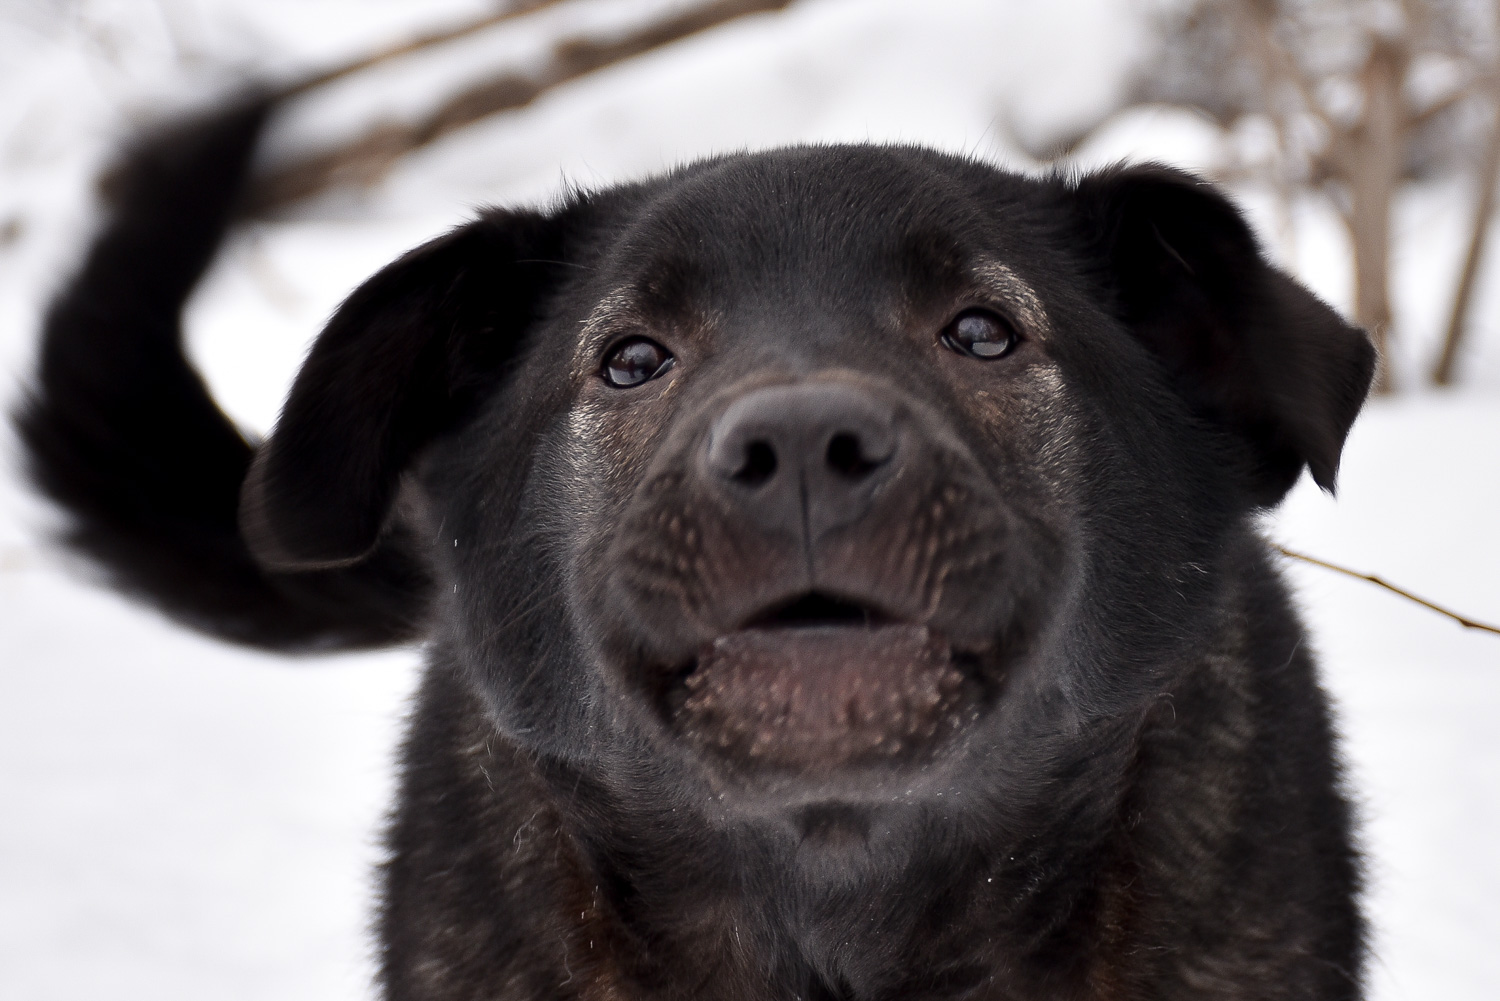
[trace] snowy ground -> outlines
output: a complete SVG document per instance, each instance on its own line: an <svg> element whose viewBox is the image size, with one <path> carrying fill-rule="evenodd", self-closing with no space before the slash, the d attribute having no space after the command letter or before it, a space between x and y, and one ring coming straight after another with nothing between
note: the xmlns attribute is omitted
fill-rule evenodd
<svg viewBox="0 0 1500 1001"><path fill-rule="evenodd" d="M400 717L416 674L417 651L301 663L234 650L186 634L86 583L37 542L48 515L20 491L7 461L0 491L0 997L42 1001L91 998L355 998L368 996L370 884ZM781 17L751 19L568 88L423 153L374 193L328 201L293 221L259 226L235 240L189 313L194 353L233 416L253 428L266 428L302 349L332 305L374 267L485 201L541 201L565 178L600 185L710 151L803 140L916 140L1025 165L1009 136L1059 130L1104 106L1138 51L1139 20L1123 2L806 0ZM1466 631L1363 583L1289 566L1342 719L1353 788L1364 815L1377 953L1371 977L1378 1001L1484 1001L1500 984L1500 766L1500 639ZM464 16L473 0L424 4L102 0L82 7L0 4L0 360L7 399L24 370L40 301L88 228L88 177L122 123L212 77L195 52L275 69L312 65L364 50L408 26ZM1464 392L1410 395L1371 406L1353 432L1336 503L1304 483L1266 529L1285 544L1385 576L1481 617L1500 618L1500 262L1491 263ZM1443 185L1412 193L1400 206L1398 296L1404 337L1399 373L1412 385L1442 316L1465 192ZM423 63L301 109L284 123L268 156L282 155L440 87L454 60ZM1211 169L1216 154L1205 125L1178 112L1146 110L1123 117L1080 152L1085 164L1148 155ZM1347 302L1347 253L1325 208L1297 205L1295 241L1281 240L1256 192L1242 193L1277 253L1334 303ZM544 38L584 16L566 7L502 37L479 41L458 60L527 60ZM587 17L617 17L599 0Z"/></svg>

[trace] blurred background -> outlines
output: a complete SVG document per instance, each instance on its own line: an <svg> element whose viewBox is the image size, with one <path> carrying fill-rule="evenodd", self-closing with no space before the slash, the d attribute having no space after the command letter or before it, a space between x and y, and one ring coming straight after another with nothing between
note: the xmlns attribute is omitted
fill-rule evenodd
<svg viewBox="0 0 1500 1001"><path fill-rule="evenodd" d="M1500 155L1500 65L1492 0L523 0L0 0L0 401L8 410L25 380L41 311L98 222L100 173L121 138L254 78L299 92L275 124L257 170L253 217L235 235L189 309L190 350L228 413L252 433L268 429L303 351L337 301L383 262L488 204L545 203L566 185L605 186L710 153L794 142L920 142L1028 171L1082 170L1124 159L1163 159L1225 183L1252 219L1269 254L1374 334L1384 350L1381 389L1350 437L1337 502L1304 481L1264 527L1275 542L1387 578L1480 619L1500 620L1500 247L1486 254ZM54 516L22 489L8 431L0 471L0 998L368 998L372 874L402 716L421 651L294 661L217 646L98 589L44 541ZM1339 711L1352 795L1361 809L1374 931L1373 998L1489 1001L1500 980L1500 638L1469 630L1369 585L1302 564L1287 564Z"/></svg>

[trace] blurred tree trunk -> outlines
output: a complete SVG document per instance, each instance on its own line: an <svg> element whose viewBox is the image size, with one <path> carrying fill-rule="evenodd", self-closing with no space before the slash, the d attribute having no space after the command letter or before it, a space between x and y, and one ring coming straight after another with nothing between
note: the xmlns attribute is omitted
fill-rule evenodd
<svg viewBox="0 0 1500 1001"><path fill-rule="evenodd" d="M1392 205L1401 182L1404 167L1407 117L1401 91L1408 59L1406 47L1395 39L1376 39L1361 74L1364 109L1357 123L1338 135L1331 151L1340 177L1348 189L1348 206L1344 216L1352 243L1355 285L1355 320L1369 332L1382 361L1376 379L1376 392L1390 392L1393 388L1389 351L1392 316L1389 285Z"/></svg>
<svg viewBox="0 0 1500 1001"><path fill-rule="evenodd" d="M1495 190L1500 178L1500 75L1491 84L1493 111L1493 118L1478 179L1478 198L1471 221L1470 234L1455 293L1441 353L1431 375L1433 383L1440 386L1452 385L1460 346L1468 327L1468 318L1478 274L1494 215Z"/></svg>

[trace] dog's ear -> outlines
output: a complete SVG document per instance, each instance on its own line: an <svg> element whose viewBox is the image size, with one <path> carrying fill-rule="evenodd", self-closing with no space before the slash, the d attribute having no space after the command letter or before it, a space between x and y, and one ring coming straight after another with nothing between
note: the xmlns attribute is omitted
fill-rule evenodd
<svg viewBox="0 0 1500 1001"><path fill-rule="evenodd" d="M296 378L272 436L261 446L241 489L240 528L257 561L275 570L305 570L349 565L369 555L381 533L404 471L422 445L470 413L501 376L555 280L563 252L564 217L525 212L494 212L408 253L376 274L348 297L316 341Z"/></svg>
<svg viewBox="0 0 1500 1001"><path fill-rule="evenodd" d="M1235 434L1250 445L1252 500L1265 506L1278 502L1295 482L1305 464L1320 487L1332 492L1344 441L1369 389L1377 357L1367 337L1298 283L1266 262L1241 214L1213 187L1190 175L1156 164L1108 170L1079 180L1076 193L1122 320L1166 368L1174 385L1198 414Z"/></svg>

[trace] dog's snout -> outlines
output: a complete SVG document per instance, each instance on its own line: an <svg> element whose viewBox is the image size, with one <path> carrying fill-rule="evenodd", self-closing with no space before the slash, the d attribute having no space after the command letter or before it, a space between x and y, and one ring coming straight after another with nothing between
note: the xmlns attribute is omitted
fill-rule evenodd
<svg viewBox="0 0 1500 1001"><path fill-rule="evenodd" d="M860 388L832 383L805 383L761 388L736 399L713 423L705 456L707 477L762 527L809 533L815 538L829 530L858 520L868 509L878 486L897 465L900 437L894 407Z"/></svg>

